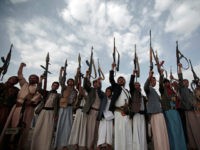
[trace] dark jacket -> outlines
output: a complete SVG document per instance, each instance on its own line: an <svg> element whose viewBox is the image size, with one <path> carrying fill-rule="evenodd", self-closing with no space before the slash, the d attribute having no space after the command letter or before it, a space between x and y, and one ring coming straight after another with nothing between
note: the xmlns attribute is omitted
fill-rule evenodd
<svg viewBox="0 0 200 150"><path fill-rule="evenodd" d="M107 97L105 93L100 90L102 89L98 88L97 93L98 91L98 95L101 101L99 111L97 118L98 122L99 121L103 118L103 113L106 107L108 99L107 101Z"/></svg>
<svg viewBox="0 0 200 150"><path fill-rule="evenodd" d="M84 78L84 84L83 82L85 90L87 91L88 95L86 99L86 104L84 106L82 112L83 110L83 112L88 114L96 98L96 95L97 89L94 88L88 85L88 82L91 82L87 79L89 78ZM99 100L101 101L101 99ZM101 106L101 102L100 103Z"/></svg>
<svg viewBox="0 0 200 150"><path fill-rule="evenodd" d="M181 106L179 106L183 109L188 110L192 110L195 104L196 104L196 100L194 95L193 94L193 93L189 88L184 86L183 83L183 76L181 72L179 75L178 73L179 81L179 92L181 97L180 101L181 105L180 103Z"/></svg>
<svg viewBox="0 0 200 150"><path fill-rule="evenodd" d="M0 105L1 105L12 108L12 106L16 103L17 97L19 90L18 88L14 86L10 87L5 83L0 83Z"/></svg>
<svg viewBox="0 0 200 150"><path fill-rule="evenodd" d="M42 110L45 105L46 101L50 95L52 93L56 93L56 96L54 100L53 101L53 105L54 115L57 116L58 116L59 102L61 96L58 92L57 94L57 91L51 91L53 90L49 91L46 91L42 89L42 86L40 82L37 87L37 91L41 94L43 98L39 104L38 103L39 107L37 107L35 111L37 115L38 114L39 114L41 110Z"/></svg>
<svg viewBox="0 0 200 150"><path fill-rule="evenodd" d="M150 86L150 81L151 80L147 79L144 86L144 90L146 94L148 99L147 106L147 113L151 114L158 113L162 112L161 103L159 102L161 102L160 98L158 94L154 88Z"/></svg>
<svg viewBox="0 0 200 150"><path fill-rule="evenodd" d="M169 103L173 102L174 104L174 108L175 106L175 101L173 101L173 99L176 100L176 93L172 90L174 89L168 89L171 90L171 95L169 95L166 86L165 88L163 84L164 76L165 75L160 75L159 88L159 89L161 96L161 102L162 108L165 112L166 111L172 108L171 104Z"/></svg>
<svg viewBox="0 0 200 150"><path fill-rule="evenodd" d="M136 90L134 86L135 81L134 83L135 76L133 75L132 74L130 80L129 84L130 92L131 96L130 107L132 113L145 113L146 111L145 98L142 96L141 91ZM141 110L142 98L143 100L144 106L144 110Z"/></svg>
<svg viewBox="0 0 200 150"><path fill-rule="evenodd" d="M111 101L110 105L109 110L113 112L115 109L115 103L120 95L122 90L121 86L115 82L114 77L114 71L112 70L111 69L109 77L109 81L110 81L113 93L111 100Z"/></svg>
<svg viewBox="0 0 200 150"><path fill-rule="evenodd" d="M87 92L88 94L86 100L86 104L84 106L82 111L85 113L89 113L90 110L92 105L94 102L96 98L96 89L95 89L87 84L89 83L87 82L91 82L86 78L84 78L84 80L83 84L84 88Z"/></svg>

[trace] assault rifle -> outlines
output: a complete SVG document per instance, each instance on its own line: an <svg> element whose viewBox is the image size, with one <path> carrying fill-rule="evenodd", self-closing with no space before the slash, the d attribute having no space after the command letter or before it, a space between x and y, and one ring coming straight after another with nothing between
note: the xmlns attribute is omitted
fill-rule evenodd
<svg viewBox="0 0 200 150"><path fill-rule="evenodd" d="M115 39L114 37L114 41L113 54L113 62L115 65L116 63L116 71L119 71L120 57L120 55L117 49L116 48L115 43ZM116 52L118 54L117 63L117 65L116 62Z"/></svg>
<svg viewBox="0 0 200 150"><path fill-rule="evenodd" d="M137 71L136 78L136 82L137 80L137 78L141 77L140 76L140 68L138 58L136 51L136 43L135 45L135 52L133 61L134 63L134 70Z"/></svg>
<svg viewBox="0 0 200 150"><path fill-rule="evenodd" d="M153 57L156 63L158 73L161 74L161 67L163 66L164 62L165 61L162 61L160 62L156 51L156 55L151 45L151 29L150 31L150 70L153 71L153 65L152 54L153 56Z"/></svg>
<svg viewBox="0 0 200 150"><path fill-rule="evenodd" d="M87 59L86 62L87 66L88 64L89 76L89 80L91 76L94 80L97 76L96 67L95 66L93 58L93 48L92 46L91 50L90 63ZM92 66L94 71L94 76L92 76Z"/></svg>
<svg viewBox="0 0 200 150"><path fill-rule="evenodd" d="M11 56L13 45L14 44L11 44L10 49L7 55L6 59L3 57L1 57L1 59L3 63L2 67L0 67L0 71L1 81L2 81L4 76L7 72L10 62Z"/></svg>
<svg viewBox="0 0 200 150"><path fill-rule="evenodd" d="M45 68L43 65L39 65L44 69L43 77L44 75L44 83L43 88L45 92L47 88L47 79L48 73L51 74L51 72L49 72L49 68L50 62L49 64L50 59L49 54L48 52L46 58L46 63Z"/></svg>
<svg viewBox="0 0 200 150"><path fill-rule="evenodd" d="M67 58L64 65L64 67L61 67L60 75L59 80L59 81L61 85L61 89L62 87L61 92L62 97L63 95L63 93L65 85L67 72L66 71L68 63L67 65Z"/></svg>
<svg viewBox="0 0 200 150"><path fill-rule="evenodd" d="M187 66L185 67L181 67L185 70L187 70L189 67L189 62L187 58L181 53L178 47L178 41L176 41L176 51L177 65L177 73L178 71L178 64L179 64L181 59L184 58L187 63Z"/></svg>
<svg viewBox="0 0 200 150"><path fill-rule="evenodd" d="M75 77L75 84L77 89L79 89L79 86L81 86L81 77L82 79L84 75L81 73L81 57L79 52L78 59L78 66L77 73Z"/></svg>
<svg viewBox="0 0 200 150"><path fill-rule="evenodd" d="M190 59L189 60L189 61L192 73L193 73L194 80L192 80L191 84L191 88L192 88L194 92L195 86L197 87L198 86L200 86L200 80L198 76L196 74L194 70Z"/></svg>
<svg viewBox="0 0 200 150"><path fill-rule="evenodd" d="M98 60L98 72L99 78L100 76L103 81L105 78L105 77L102 70L100 66L99 59Z"/></svg>
<svg viewBox="0 0 200 150"><path fill-rule="evenodd" d="M153 71L153 58L152 60L153 56L152 58L153 53L153 49L151 43L151 29L150 31L150 54L149 52L150 56L150 71Z"/></svg>

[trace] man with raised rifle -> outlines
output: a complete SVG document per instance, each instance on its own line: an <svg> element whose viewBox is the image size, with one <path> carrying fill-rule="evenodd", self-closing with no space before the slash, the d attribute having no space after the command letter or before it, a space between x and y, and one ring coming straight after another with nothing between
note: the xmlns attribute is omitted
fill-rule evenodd
<svg viewBox="0 0 200 150"><path fill-rule="evenodd" d="M117 150L131 150L133 149L132 145L133 147L132 141L133 143L132 134L132 121L128 115L129 115L129 107L130 95L129 91L125 89L125 78L121 76L117 78L117 84L114 78L114 72L116 65L114 62L112 65L112 69L110 70L109 81L110 81L113 92L113 96L112 96L110 105L109 110L113 112L114 112L115 121L114 130L114 135L115 133L114 140L114 149Z"/></svg>
<svg viewBox="0 0 200 150"><path fill-rule="evenodd" d="M59 112L57 125L56 130L55 140L54 147L57 148L62 148L63 150L67 150L67 146L69 145L69 139L71 131L73 120L73 106L75 103L77 95L77 91L74 86L74 79L70 78L67 81L67 85L65 85L66 73L66 69L67 63L65 63L65 67L62 67L61 66L59 79L61 87L61 97L59 103Z"/></svg>
<svg viewBox="0 0 200 150"><path fill-rule="evenodd" d="M42 89L42 81L44 78L44 76L41 76L38 88L38 91L43 97L42 101L39 103L43 103L43 107L41 107L39 111L42 111L40 112L36 112L40 114L39 115L33 132L31 147L31 150L50 150L51 148L51 143L53 136L54 128L55 123L58 118L58 106L59 102L60 94L57 93L57 89L59 88L59 82L53 82L50 91L46 91Z"/></svg>
<svg viewBox="0 0 200 150"><path fill-rule="evenodd" d="M156 79L157 78L153 77L153 71L149 70L149 75L146 81L144 86L144 90L146 94L148 99L147 106L147 112L150 116L150 121L152 130L154 147L155 150L168 150L170 149L167 130L166 124L163 113L163 110L162 110L160 97L154 88L156 85Z"/></svg>
<svg viewBox="0 0 200 150"><path fill-rule="evenodd" d="M6 122L13 128L19 128L19 131L16 136L14 134L13 136L18 138L13 141L18 143L18 149L23 150L27 148L28 146L28 136L32 121L34 113L34 110L37 104L41 98L41 96L37 91L37 87L39 80L38 76L34 74L30 75L29 78L29 82L27 82L23 75L23 69L26 65L25 63L21 63L18 71L18 75L19 83L21 88L19 92L18 91L17 102L13 107ZM19 141L19 142L16 141L20 140ZM16 146L15 149L17 149Z"/></svg>
<svg viewBox="0 0 200 150"><path fill-rule="evenodd" d="M200 149L200 127L199 129L200 123L200 114L198 110L196 110L197 106L197 100L194 95L192 91L188 88L189 86L189 82L187 79L183 79L182 69L182 65L180 62L178 65L179 89L179 90L181 98L181 109L182 107L185 111L186 120L186 124L188 140L188 148L193 150L194 149Z"/></svg>
<svg viewBox="0 0 200 150"><path fill-rule="evenodd" d="M185 150L187 149L184 132L183 130L182 123L180 116L177 110L176 104L177 98L176 92L173 89L169 80L165 78L163 73L164 71L165 70L161 69L160 74L159 86L159 90L161 95L161 103L163 111L165 115L164 116L165 118L168 131L169 141L170 145L170 149L177 150Z"/></svg>

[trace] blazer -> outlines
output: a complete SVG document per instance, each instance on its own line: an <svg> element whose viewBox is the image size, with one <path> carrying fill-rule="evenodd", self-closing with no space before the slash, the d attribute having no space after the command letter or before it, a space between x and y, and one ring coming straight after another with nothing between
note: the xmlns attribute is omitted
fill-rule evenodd
<svg viewBox="0 0 200 150"><path fill-rule="evenodd" d="M121 93L122 89L120 85L115 82L114 77L114 72L115 71L111 70L109 76L109 81L110 81L113 94L112 96L110 105L109 110L113 112L115 109L115 104L117 100Z"/></svg>
<svg viewBox="0 0 200 150"><path fill-rule="evenodd" d="M148 99L147 106L147 113L151 114L158 113L162 112L161 103L159 102L161 102L160 98L158 94L154 88L150 86L150 81L151 80L147 79L144 86L144 89Z"/></svg>
<svg viewBox="0 0 200 150"><path fill-rule="evenodd" d="M86 103L83 108L82 111L83 112L88 114L96 98L97 89L94 88L88 85L88 82L90 82L88 78L84 78L84 84L83 82L84 87L88 94L88 96L86 98ZM101 105L101 97L100 99L100 107ZM99 90L101 91L101 87Z"/></svg>
<svg viewBox="0 0 200 150"><path fill-rule="evenodd" d="M197 100L196 99L193 93L189 88L184 86L183 83L183 76L181 72L179 75L178 73L179 81L179 92L181 97L180 102L180 107L183 109L188 110L192 110L194 106L195 105Z"/></svg>
<svg viewBox="0 0 200 150"><path fill-rule="evenodd" d="M98 122L99 121L103 118L103 113L106 107L107 102L107 98L106 94L102 91L101 90L99 87L97 91L98 93L98 95L101 101L100 104L99 112L97 118Z"/></svg>

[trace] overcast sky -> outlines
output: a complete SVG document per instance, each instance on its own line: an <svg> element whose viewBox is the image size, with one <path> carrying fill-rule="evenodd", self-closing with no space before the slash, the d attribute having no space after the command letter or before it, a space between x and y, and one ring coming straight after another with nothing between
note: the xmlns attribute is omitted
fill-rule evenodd
<svg viewBox="0 0 200 150"><path fill-rule="evenodd" d="M0 0L0 56L6 56L12 42L14 46L11 61L8 71L3 81L6 81L9 76L16 75L19 66L22 61L28 65L24 69L24 75L27 79L30 74L36 74L41 75L43 71L40 65L45 65L45 58L48 51L50 54L50 62L49 71L53 73L49 76L48 88L54 80L58 80L59 71L61 66L63 66L66 59L68 60L67 74L67 78L73 77L78 66L77 61L79 52L81 54L82 62L82 71L84 74L87 68L85 61L90 57L91 46L94 46L94 58L96 65L99 58L101 67L107 79L103 83L104 88L109 85L108 78L108 74L111 67L113 46L113 38L115 37L116 46L120 54L120 69L115 78L120 75L124 76L128 82L133 69L134 44L136 44L141 70L141 75L138 80L143 85L148 75L149 67L149 31L151 28L152 40L152 46L154 50L157 50L160 60L165 60L164 66L169 71L171 65L174 75L176 72L176 58L175 54L176 46L176 40L179 40L179 49L185 56L191 59L195 70L198 76L200 76L200 20L200 0L194 0L129 0L58 0ZM190 70L183 73L185 77L191 79L193 78ZM154 68L155 74L157 74L156 66Z"/></svg>

